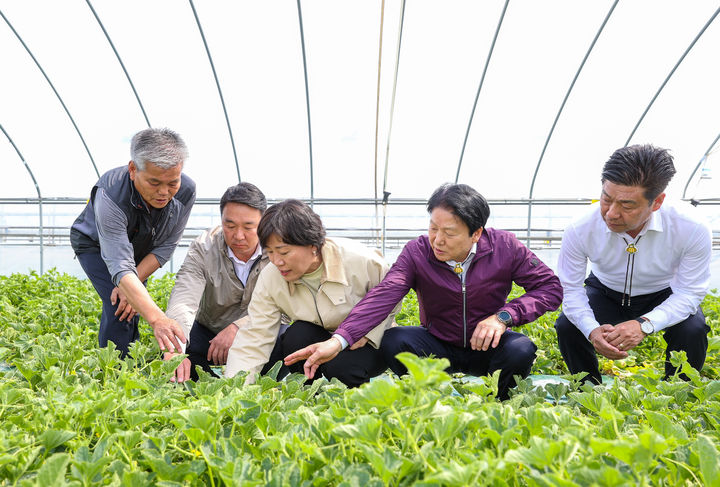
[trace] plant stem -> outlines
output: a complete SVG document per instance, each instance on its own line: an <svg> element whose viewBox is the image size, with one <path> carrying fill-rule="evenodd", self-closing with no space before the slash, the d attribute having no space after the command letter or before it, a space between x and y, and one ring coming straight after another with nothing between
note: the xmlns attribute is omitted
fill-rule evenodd
<svg viewBox="0 0 720 487"><path fill-rule="evenodd" d="M667 457L660 457L660 459L664 461L668 461L677 465L683 468L688 471L693 478L697 485L702 485L701 481L700 481L690 468L685 464Z"/></svg>

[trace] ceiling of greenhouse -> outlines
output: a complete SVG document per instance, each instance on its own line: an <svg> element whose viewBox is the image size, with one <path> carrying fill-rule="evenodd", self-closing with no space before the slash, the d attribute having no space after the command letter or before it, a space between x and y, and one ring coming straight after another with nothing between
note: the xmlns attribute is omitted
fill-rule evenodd
<svg viewBox="0 0 720 487"><path fill-rule="evenodd" d="M530 0L460 1L279 0L275 1L86 0L51 1L0 0L0 126L0 158L4 173L0 181L0 198L34 198L38 194L23 159L32 171L43 197L86 197L99 173L128 162L130 136L149 125L170 127L185 137L191 156L184 169L197 183L199 197L216 198L239 178L255 183L271 198L372 198L386 190L395 198L426 198L439 183L457 180L471 185L491 199L597 197L600 166L614 150L628 143L650 143L671 149L679 172L670 189L677 197L720 133L720 35L719 2ZM696 171L687 196L697 196L701 171ZM713 162L720 170L720 153L707 157L706 174Z"/></svg>

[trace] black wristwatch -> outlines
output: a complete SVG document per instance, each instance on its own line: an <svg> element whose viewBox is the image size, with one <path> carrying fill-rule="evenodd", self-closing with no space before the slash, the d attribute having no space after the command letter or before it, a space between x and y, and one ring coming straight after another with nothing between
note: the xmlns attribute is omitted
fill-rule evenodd
<svg viewBox="0 0 720 487"><path fill-rule="evenodd" d="M648 319L644 317L640 317L635 320L640 324L642 332L647 335L653 334L655 330L653 325L652 322Z"/></svg>
<svg viewBox="0 0 720 487"><path fill-rule="evenodd" d="M502 310L497 313L496 314L497 319L507 327L511 327L513 323L513 321L512 317L509 312L505 310Z"/></svg>

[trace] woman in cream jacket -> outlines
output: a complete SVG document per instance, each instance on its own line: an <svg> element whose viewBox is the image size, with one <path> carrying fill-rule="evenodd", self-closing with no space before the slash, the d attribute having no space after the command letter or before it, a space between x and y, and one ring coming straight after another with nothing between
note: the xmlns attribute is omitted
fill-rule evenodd
<svg viewBox="0 0 720 487"><path fill-rule="evenodd" d="M297 200L286 200L269 208L258 225L259 241L270 261L259 277L248 310L248 315L240 327L229 353L225 375L231 377L242 371L248 372L248 382L265 366L265 371L289 354L310 344L333 337L340 341L344 339L333 332L365 294L382 280L389 267L378 253L348 239L336 238L325 238L325 231L319 216L307 205ZM386 370L386 365L378 349L385 329L393 324L394 312L353 346L338 354L338 358L319 368L319 373L329 379L335 377L350 387L358 386ZM283 314L288 316L293 324L282 331L281 318ZM303 373L303 362L289 367L291 372Z"/></svg>

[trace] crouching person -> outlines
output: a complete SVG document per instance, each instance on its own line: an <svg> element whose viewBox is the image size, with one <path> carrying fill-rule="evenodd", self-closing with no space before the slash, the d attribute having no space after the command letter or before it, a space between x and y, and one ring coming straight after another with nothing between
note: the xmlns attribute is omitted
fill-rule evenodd
<svg viewBox="0 0 720 487"><path fill-rule="evenodd" d="M325 231L320 218L308 205L297 200L287 200L270 207L261 220L258 229L259 240L271 263L260 273L250 304L248 318L241 326L229 352L225 375L231 377L242 371L250 372L249 381L265 367L265 372L278 360L313 343L329 339L354 306L383 279L389 267L378 253L348 239L325 237ZM358 386L386 370L387 366L379 349L384 332L393 324L392 306L345 350L332 362L320 367L317 372L329 379L336 378L350 387ZM302 363L288 366L290 372L303 373ZM283 314L293 323L281 334Z"/></svg>
<svg viewBox="0 0 720 487"><path fill-rule="evenodd" d="M602 380L597 355L613 360L623 359L649 335L662 331L666 344L665 377L672 376L676 371L670 360L672 351L685 351L690 365L699 371L705 362L708 346L708 327L700 305L709 287L712 235L707 225L693 214L692 207L665 203L665 189L676 172L672 157L667 150L648 145L634 145L617 149L605 164L601 176L602 187L599 205L565 230L558 262L558 271L564 290L563 312L555 323L560 351L571 373L587 372L585 381L600 384ZM588 260L592 271L586 275Z"/></svg>
<svg viewBox="0 0 720 487"><path fill-rule="evenodd" d="M410 289L416 290L420 311L421 327L405 326L392 328L386 332L382 346L383 356L395 374L402 375L408 371L396 357L399 352L410 352L423 357L432 355L449 359L449 372L460 372L473 375L486 375L500 369L498 398L507 399L509 388L515 385L514 375L527 377L535 358L536 346L527 336L509 329L534 320L546 312L557 309L562 299L562 288L555 274L509 232L484 227L490 214L486 199L471 187L461 184L446 184L437 189L426 206L430 216L429 233L408 243L383 281L368 293L338 328L330 340L312 345L287 357L285 364L295 364L304 359L305 376L312 377L322 364L332 363L336 354L357 342L366 332L370 323L383 319L403 298ZM525 288L526 294L507 302L513 281Z"/></svg>
<svg viewBox="0 0 720 487"><path fill-rule="evenodd" d="M193 241L186 257L176 277L176 282L168 302L167 315L178 322L189 339L185 351L188 355L177 368L173 380L181 382L188 379L197 380L196 365L214 375L211 365L224 365L242 319L247 316L247 309L258 276L269 260L262 253L257 234L257 227L267 206L265 195L253 184L243 182L226 190L220 201L221 225L206 231ZM177 353L164 353L164 360L170 360Z"/></svg>

